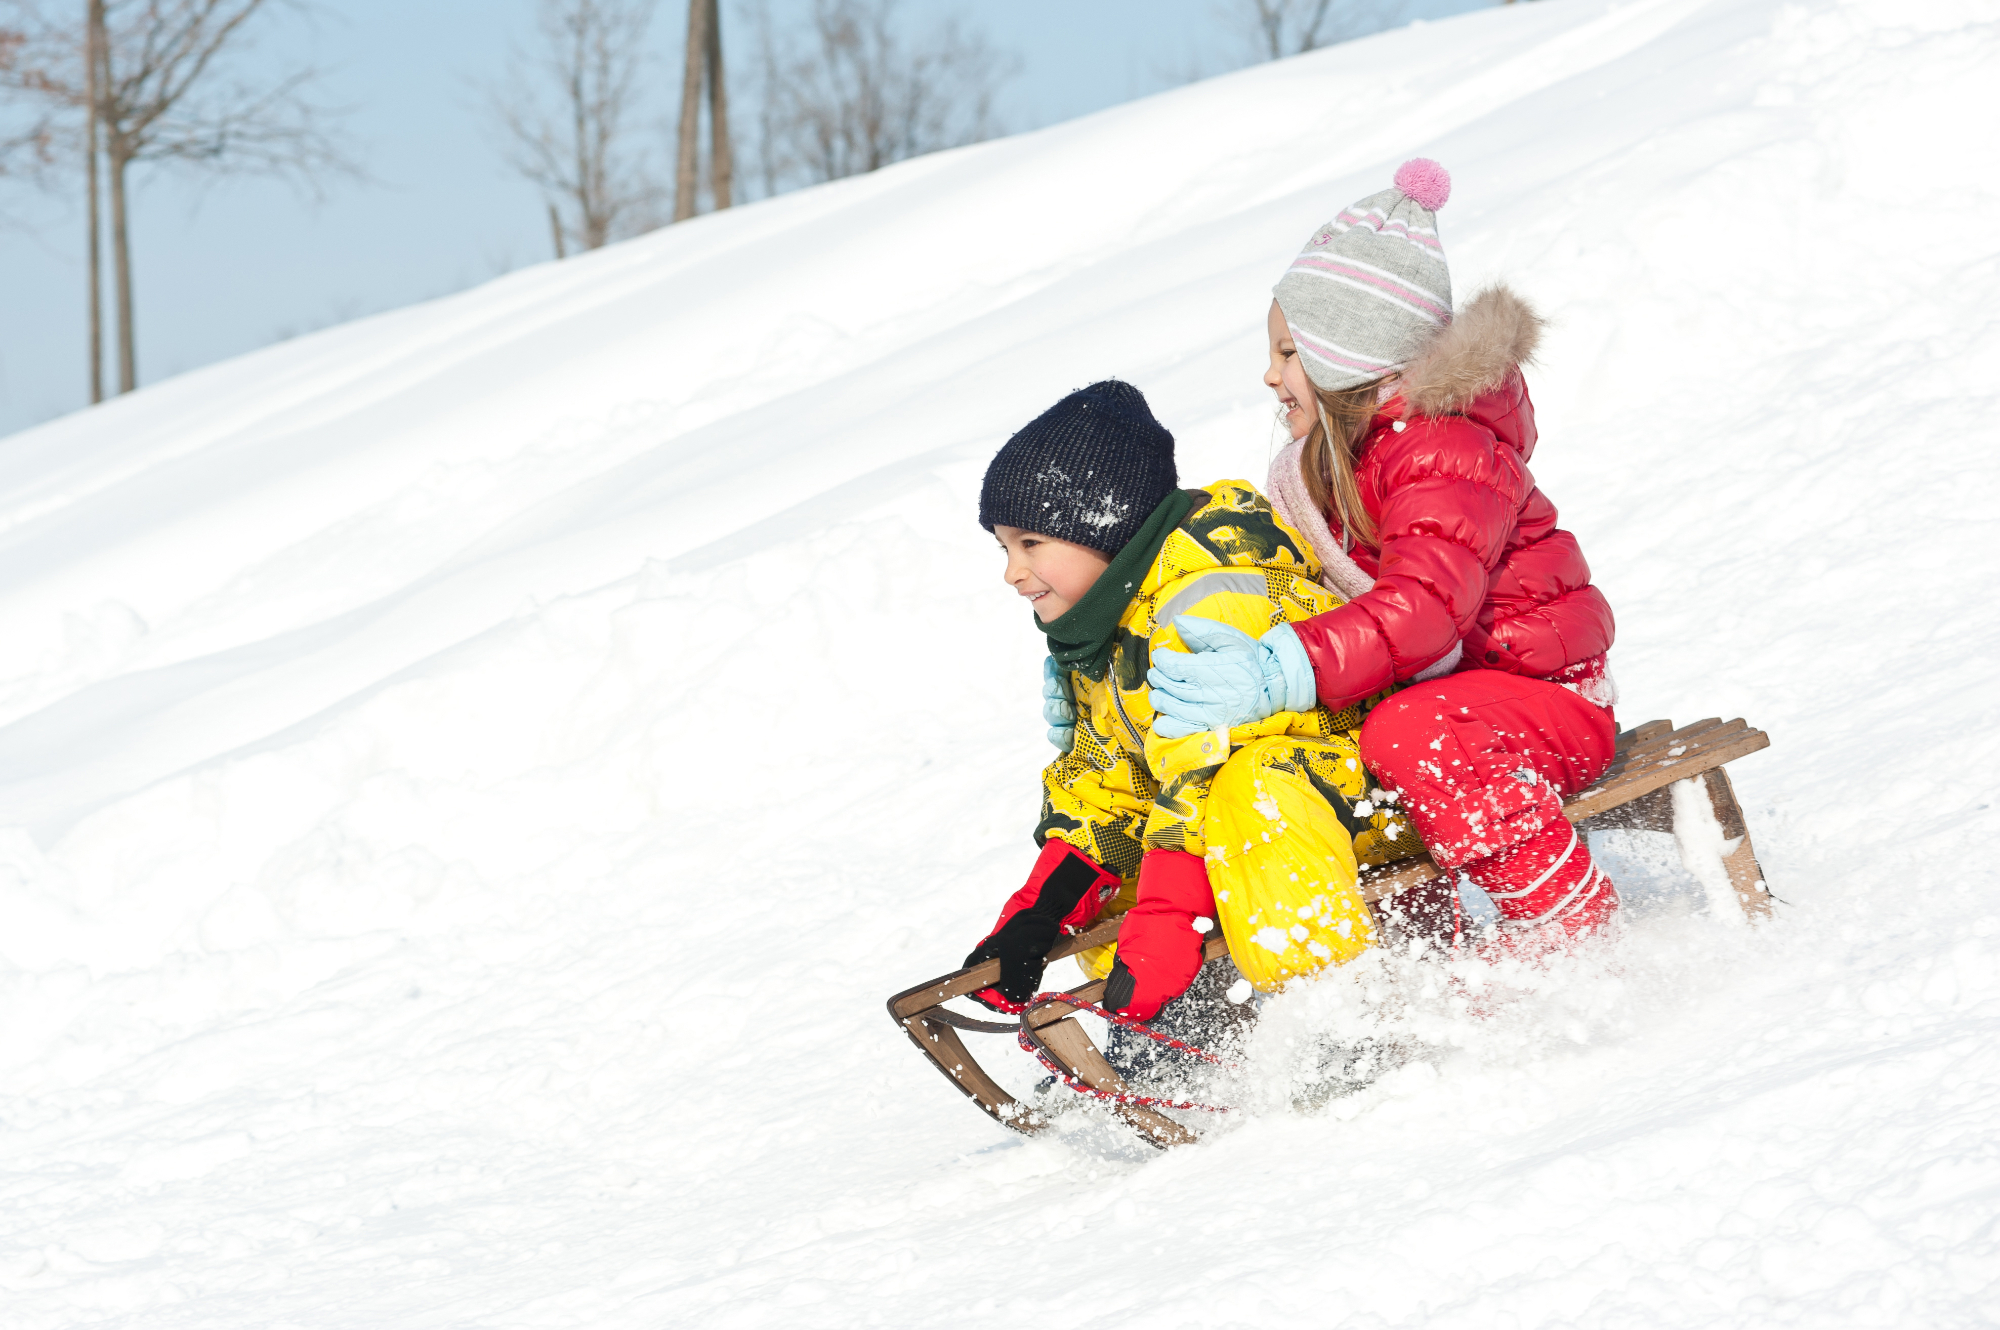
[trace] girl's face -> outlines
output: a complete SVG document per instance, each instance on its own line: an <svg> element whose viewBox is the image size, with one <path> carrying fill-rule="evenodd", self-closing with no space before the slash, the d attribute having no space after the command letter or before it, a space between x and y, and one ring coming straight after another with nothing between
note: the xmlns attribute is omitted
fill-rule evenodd
<svg viewBox="0 0 2000 1330"><path fill-rule="evenodd" d="M1270 349L1270 363L1263 380L1277 395L1284 414L1283 418L1293 440L1303 439L1316 421L1317 400L1278 303L1274 299L1269 309L1267 321Z"/></svg>
<svg viewBox="0 0 2000 1330"><path fill-rule="evenodd" d="M1068 611L1090 590L1109 563L1111 556L1090 548L1010 526L996 525L993 531L1007 557L1004 580L1031 604L1038 621L1049 623Z"/></svg>

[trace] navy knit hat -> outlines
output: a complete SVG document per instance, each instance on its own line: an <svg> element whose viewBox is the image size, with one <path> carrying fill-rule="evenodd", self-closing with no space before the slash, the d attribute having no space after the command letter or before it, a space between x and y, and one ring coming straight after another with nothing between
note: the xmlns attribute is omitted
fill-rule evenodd
<svg viewBox="0 0 2000 1330"><path fill-rule="evenodd" d="M1177 485L1173 436L1155 419L1139 389L1119 380L1105 380L1069 394L1010 438L988 467L982 487L979 519L982 527L1012 526L1116 555Z"/></svg>

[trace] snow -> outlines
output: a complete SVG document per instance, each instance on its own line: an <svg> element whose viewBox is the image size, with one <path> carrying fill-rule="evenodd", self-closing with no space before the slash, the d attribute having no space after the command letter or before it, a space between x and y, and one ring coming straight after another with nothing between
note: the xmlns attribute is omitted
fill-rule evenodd
<svg viewBox="0 0 2000 1330"><path fill-rule="evenodd" d="M0 476L0 1323L12 1327L921 1326L1087 1319L1106 1326L1978 1326L2000 1315L2000 941L1991 855L2000 717L1992 685L2000 259L1993 250L2000 7L1990 0L1546 0L1408 29L742 210L259 352L6 440ZM1633 906L1615 945L1546 970L1377 956L1264 1005L1234 1114L1198 1146L1159 1156L1083 1111L1034 1140L999 1130L939 1080L882 1014L886 995L953 967L1027 868L1037 795L1040 641L973 520L979 472L1001 440L1067 390L1116 373L1146 389L1192 480L1261 475L1276 442L1260 374L1267 289L1312 229L1420 154L1453 172L1441 226L1461 296L1504 276L1556 319L1535 383L1544 429L1536 466L1617 607L1624 718L1748 716L1774 743L1731 769L1781 912L1765 926L1728 926L1662 836L1609 832L1599 846ZM1428 1051L1341 1095L1309 1063L1329 1034ZM1014 1085L1033 1069L992 1039Z"/></svg>
<svg viewBox="0 0 2000 1330"><path fill-rule="evenodd" d="M1741 910L1733 913L1726 908L1736 895L1723 859L1737 848L1737 842L1726 837L1702 782L1680 781L1670 787L1673 829L1683 868L1702 886L1708 913L1718 921L1744 919Z"/></svg>

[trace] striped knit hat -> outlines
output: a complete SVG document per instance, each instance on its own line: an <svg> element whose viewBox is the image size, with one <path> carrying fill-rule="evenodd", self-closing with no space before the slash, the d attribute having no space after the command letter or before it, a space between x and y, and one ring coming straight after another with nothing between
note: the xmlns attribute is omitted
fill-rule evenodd
<svg viewBox="0 0 2000 1330"><path fill-rule="evenodd" d="M1402 367L1453 317L1450 277L1433 215L1449 200L1450 177L1441 165L1427 159L1413 159L1397 170L1393 187L1352 204L1315 233L1273 291L1312 383L1326 391L1339 391L1370 382Z"/></svg>

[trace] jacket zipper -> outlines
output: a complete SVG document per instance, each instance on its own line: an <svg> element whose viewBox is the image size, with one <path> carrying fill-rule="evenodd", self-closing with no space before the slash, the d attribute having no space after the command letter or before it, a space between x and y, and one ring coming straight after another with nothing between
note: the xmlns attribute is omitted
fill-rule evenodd
<svg viewBox="0 0 2000 1330"><path fill-rule="evenodd" d="M1139 736L1135 725L1130 719L1123 706L1121 692L1117 682L1116 657L1115 651L1112 661L1108 664L1106 682L1114 703L1114 708L1125 727L1135 749L1135 755L1142 769L1147 766L1144 754L1144 742Z"/></svg>

